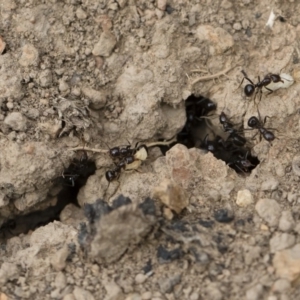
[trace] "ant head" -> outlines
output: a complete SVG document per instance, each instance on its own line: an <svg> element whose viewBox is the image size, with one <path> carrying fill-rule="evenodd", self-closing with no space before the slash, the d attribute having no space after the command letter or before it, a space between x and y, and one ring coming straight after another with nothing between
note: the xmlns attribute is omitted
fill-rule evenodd
<svg viewBox="0 0 300 300"><path fill-rule="evenodd" d="M204 139L202 143L201 147L206 150L213 153L217 151L217 144L213 141L209 141L208 138L208 134L207 134Z"/></svg>
<svg viewBox="0 0 300 300"><path fill-rule="evenodd" d="M247 84L244 88L244 92L247 97L248 97L252 96L255 90L255 86L252 84Z"/></svg>
<svg viewBox="0 0 300 300"><path fill-rule="evenodd" d="M144 145L141 145L136 148L136 152L134 156L134 158L142 161L146 160L148 156L148 151L147 146L143 144Z"/></svg>
<svg viewBox="0 0 300 300"><path fill-rule="evenodd" d="M258 126L259 122L258 118L254 116L253 116L249 118L248 122L248 126L252 128L256 128Z"/></svg>
<svg viewBox="0 0 300 300"><path fill-rule="evenodd" d="M111 148L109 151L110 155L113 157L118 157L120 155L120 151L119 147L113 147L115 148Z"/></svg>
<svg viewBox="0 0 300 300"><path fill-rule="evenodd" d="M281 75L275 74L270 74L270 76L271 80L275 83L279 82L283 82L283 81L280 76Z"/></svg>
<svg viewBox="0 0 300 300"><path fill-rule="evenodd" d="M202 114L205 115L214 110L216 110L217 107L215 103L208 98L203 98L203 99L197 102L197 106L201 107L202 109Z"/></svg>

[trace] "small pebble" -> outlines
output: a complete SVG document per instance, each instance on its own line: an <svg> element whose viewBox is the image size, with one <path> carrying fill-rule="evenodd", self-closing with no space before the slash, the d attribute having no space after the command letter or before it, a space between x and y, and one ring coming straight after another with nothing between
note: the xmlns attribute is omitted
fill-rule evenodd
<svg viewBox="0 0 300 300"><path fill-rule="evenodd" d="M88 291L80 287L76 286L75 287L73 291L73 294L76 300L93 300L95 299L93 295Z"/></svg>
<svg viewBox="0 0 300 300"><path fill-rule="evenodd" d="M32 45L31 44L27 44L23 46L21 56L19 60L19 64L24 67L27 67L31 65L35 65L38 63L39 57L39 53L37 49Z"/></svg>
<svg viewBox="0 0 300 300"><path fill-rule="evenodd" d="M76 17L81 20L85 19L87 18L87 14L80 6L76 11Z"/></svg>
<svg viewBox="0 0 300 300"><path fill-rule="evenodd" d="M276 232L272 238L270 240L270 249L271 253L275 253L276 252L293 246L294 245L296 240L294 235L286 233L284 233Z"/></svg>
<svg viewBox="0 0 300 300"><path fill-rule="evenodd" d="M283 211L279 221L279 228L281 231L288 232L292 230L295 226L295 222L292 215L291 211Z"/></svg>
<svg viewBox="0 0 300 300"><path fill-rule="evenodd" d="M228 0L223 0L221 3L221 7L225 9L230 9L232 7L232 3Z"/></svg>
<svg viewBox="0 0 300 300"><path fill-rule="evenodd" d="M266 191L273 191L273 190L277 189L278 185L279 185L279 181L274 178L270 177L268 179L262 182L261 186L261 190Z"/></svg>
<svg viewBox="0 0 300 300"><path fill-rule="evenodd" d="M4 52L6 45L6 44L1 36L0 37L0 55Z"/></svg>
<svg viewBox="0 0 300 300"><path fill-rule="evenodd" d="M110 56L117 42L115 37L111 32L107 31L103 31L100 37L100 38L99 42L95 45L93 51L92 49L92 54L95 56L102 56L106 57Z"/></svg>
<svg viewBox="0 0 300 300"><path fill-rule="evenodd" d="M19 272L17 267L15 264L6 262L3 262L0 269L0 285L3 286L4 286L7 281L12 280L13 280L19 277Z"/></svg>
<svg viewBox="0 0 300 300"><path fill-rule="evenodd" d="M262 299L263 291L263 286L260 284L258 284L247 290L246 295L246 299L249 300L260 300Z"/></svg>
<svg viewBox="0 0 300 300"><path fill-rule="evenodd" d="M160 289L163 294L167 293L171 293L176 285L180 283L181 279L181 275L180 274L176 274L176 275L171 276L168 278L160 280L159 283Z"/></svg>
<svg viewBox="0 0 300 300"><path fill-rule="evenodd" d="M7 101L6 106L9 110L11 110L15 107L14 106L13 102L8 102Z"/></svg>
<svg viewBox="0 0 300 300"><path fill-rule="evenodd" d="M110 281L108 282L104 282L104 284L103 284L106 290L107 294L105 299L108 300L121 299L125 298L122 290L119 285L117 285L114 281Z"/></svg>
<svg viewBox="0 0 300 300"><path fill-rule="evenodd" d="M144 283L147 279L147 275L140 273L141 274L137 274L135 278L135 282L138 284L140 284Z"/></svg>
<svg viewBox="0 0 300 300"><path fill-rule="evenodd" d="M148 300L152 299L152 293L149 291L144 292L141 296L142 298L142 300Z"/></svg>
<svg viewBox="0 0 300 300"><path fill-rule="evenodd" d="M238 191L237 196L236 204L241 207L246 207L253 203L253 197L251 193L248 189L246 189Z"/></svg>
<svg viewBox="0 0 300 300"><path fill-rule="evenodd" d="M167 4L167 0L157 0L157 8L160 10L165 11L166 9Z"/></svg>
<svg viewBox="0 0 300 300"><path fill-rule="evenodd" d="M240 22L237 22L233 24L233 29L237 31L240 31L242 28L242 26Z"/></svg>
<svg viewBox="0 0 300 300"><path fill-rule="evenodd" d="M271 226L273 227L278 225L280 216L281 216L281 208L280 206L275 200L271 199L261 199L256 203L255 208L259 216L266 222Z"/></svg>
<svg viewBox="0 0 300 300"><path fill-rule="evenodd" d="M166 178L160 182L160 185L154 188L153 193L153 197L159 199L161 202L174 211L179 214L185 207L189 204L188 199L184 194L183 189L178 185L172 181Z"/></svg>
<svg viewBox="0 0 300 300"><path fill-rule="evenodd" d="M54 282L54 286L60 290L62 290L67 284L67 282L65 274L62 272L58 272L55 278Z"/></svg>
<svg viewBox="0 0 300 300"><path fill-rule="evenodd" d="M126 295L128 296L124 299L127 300L142 300L142 296L141 298L140 294L134 293L132 294Z"/></svg>
<svg viewBox="0 0 300 300"><path fill-rule="evenodd" d="M291 287L291 283L286 279L283 278L281 279L276 280L273 286L273 291L282 293L283 292L284 292L290 289Z"/></svg>
<svg viewBox="0 0 300 300"><path fill-rule="evenodd" d="M234 218L234 216L233 212L228 210L229 209L218 209L214 214L214 216L215 220L221 223L227 223L231 222Z"/></svg>
<svg viewBox="0 0 300 300"><path fill-rule="evenodd" d="M52 71L50 69L46 69L42 71L39 76L38 80L41 87L50 87L52 84Z"/></svg>
<svg viewBox="0 0 300 300"><path fill-rule="evenodd" d="M68 294L64 296L63 299L64 300L76 300L73 294Z"/></svg>
<svg viewBox="0 0 300 300"><path fill-rule="evenodd" d="M198 292L193 292L190 296L189 300L199 300L200 296Z"/></svg>
<svg viewBox="0 0 300 300"><path fill-rule="evenodd" d="M295 175L300 176L300 156L296 156L293 158L292 165L292 169Z"/></svg>
<svg viewBox="0 0 300 300"><path fill-rule="evenodd" d="M63 80L60 80L59 83L59 89L61 92L65 92L69 89L69 85Z"/></svg>
<svg viewBox="0 0 300 300"><path fill-rule="evenodd" d="M19 131L26 131L27 127L27 119L19 112L13 112L9 114L8 115L4 120L4 123L9 126L12 130Z"/></svg>
<svg viewBox="0 0 300 300"><path fill-rule="evenodd" d="M53 267L56 271L61 271L65 268L66 264L66 260L69 255L69 250L67 245L65 245L65 246L56 252L51 259L51 263Z"/></svg>

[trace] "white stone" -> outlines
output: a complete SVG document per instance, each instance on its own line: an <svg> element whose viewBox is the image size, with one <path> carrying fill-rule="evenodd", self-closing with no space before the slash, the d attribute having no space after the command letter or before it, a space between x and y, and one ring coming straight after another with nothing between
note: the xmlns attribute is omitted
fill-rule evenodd
<svg viewBox="0 0 300 300"><path fill-rule="evenodd" d="M246 189L238 191L237 196L236 204L241 207L246 207L252 204L253 202L253 197L251 193L248 189Z"/></svg>
<svg viewBox="0 0 300 300"><path fill-rule="evenodd" d="M273 265L276 271L276 276L287 279L291 282L299 278L300 272L300 244L296 244L294 247L280 251L276 252L273 261Z"/></svg>
<svg viewBox="0 0 300 300"><path fill-rule="evenodd" d="M95 299L93 295L88 291L83 289L83 288L76 286L75 287L73 293L74 296L76 300L93 300Z"/></svg>
<svg viewBox="0 0 300 300"><path fill-rule="evenodd" d="M37 64L39 60L39 55L38 51L33 45L29 44L25 45L24 45L22 49L22 53L20 58L19 60L19 64L24 67L27 67L31 65L37 65Z"/></svg>
<svg viewBox="0 0 300 300"><path fill-rule="evenodd" d="M12 130L17 131L26 131L27 127L27 119L19 112L12 112L5 118L4 123L9 126Z"/></svg>
<svg viewBox="0 0 300 300"><path fill-rule="evenodd" d="M276 252L290 247L294 245L295 243L295 236L291 234L285 233L276 232L272 238L270 240L270 249L271 253L275 253Z"/></svg>
<svg viewBox="0 0 300 300"><path fill-rule="evenodd" d="M273 227L278 225L280 216L281 216L281 209L280 205L274 200L265 198L267 199L261 199L256 203L255 208L260 217L271 226Z"/></svg>
<svg viewBox="0 0 300 300"><path fill-rule="evenodd" d="M141 273L139 274L137 274L135 278L135 282L138 284L142 284L143 283L147 280L147 275L145 275Z"/></svg>
<svg viewBox="0 0 300 300"><path fill-rule="evenodd" d="M110 56L117 42L115 37L112 33L108 31L105 31L101 34L99 42L95 45L93 50L92 53L95 56L102 56L106 57Z"/></svg>
<svg viewBox="0 0 300 300"><path fill-rule="evenodd" d="M291 211L283 211L279 221L279 228L281 231L288 232L292 230L295 226L295 222L292 215Z"/></svg>
<svg viewBox="0 0 300 300"><path fill-rule="evenodd" d="M166 10L167 2L166 0L157 0L157 8L163 11L164 11Z"/></svg>
<svg viewBox="0 0 300 300"><path fill-rule="evenodd" d="M76 11L76 16L77 18L82 20L87 18L87 14L80 6Z"/></svg>
<svg viewBox="0 0 300 300"><path fill-rule="evenodd" d="M281 278L283 279L279 279L274 283L273 287L273 291L282 293L283 292L289 290L291 288L291 284L287 279Z"/></svg>
<svg viewBox="0 0 300 300"><path fill-rule="evenodd" d="M262 299L263 290L263 286L260 284L258 284L254 286L248 290L247 289L246 295L246 299L249 300L258 300Z"/></svg>

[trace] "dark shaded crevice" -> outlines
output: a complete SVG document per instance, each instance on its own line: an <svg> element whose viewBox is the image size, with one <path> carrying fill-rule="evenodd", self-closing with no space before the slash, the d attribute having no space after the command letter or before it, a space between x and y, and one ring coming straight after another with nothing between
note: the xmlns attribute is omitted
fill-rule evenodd
<svg viewBox="0 0 300 300"><path fill-rule="evenodd" d="M230 122L230 116L226 116L223 111L219 116L213 114L216 109L216 104L208 98L202 96L190 95L185 102L187 120L182 130L177 135L177 142L184 145L188 148L196 147L213 153L216 158L222 160L239 174L249 174L259 163L259 159L251 154L251 143L245 137L243 133L243 128ZM219 125L217 128L210 120L211 117L219 118ZM160 148L163 154L177 143L173 143L170 147L162 146Z"/></svg>
<svg viewBox="0 0 300 300"><path fill-rule="evenodd" d="M27 234L30 230L34 230L39 227L59 219L59 215L66 205L72 203L78 206L77 197L80 188L86 184L88 177L94 174L96 169L95 163L87 158L74 159L69 166L64 172L62 176L54 180L54 186L61 186L62 188L57 197L57 204L49 207L45 209L32 212L25 215L20 215L7 220L0 226L0 240L5 240L14 236L16 236L22 233Z"/></svg>

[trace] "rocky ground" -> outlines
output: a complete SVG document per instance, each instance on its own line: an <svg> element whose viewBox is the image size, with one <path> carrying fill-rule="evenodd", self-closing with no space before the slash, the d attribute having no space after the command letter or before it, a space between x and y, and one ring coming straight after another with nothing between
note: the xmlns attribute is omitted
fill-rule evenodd
<svg viewBox="0 0 300 300"><path fill-rule="evenodd" d="M284 300L300 298L300 195L298 188L300 173L299 95L300 89L300 54L298 41L300 37L300 5L299 1L203 0L102 0L26 1L0 0L0 250L0 299L94 299L117 300L211 299ZM276 137L271 143L262 138L251 139L253 131L244 131L253 155L261 161L251 174L238 173L206 151L177 144L164 154L159 147L149 147L148 159L142 160L138 172L121 170L119 179L108 184L105 173L116 168L107 148L141 142L149 146L154 142L172 139L184 127L186 120L185 100L192 94L207 97L217 104L217 114L225 112L234 124L243 123L246 129L249 117L258 115L256 102L262 117L268 116L265 126L272 129ZM249 98L244 95L241 69L255 82L269 73L287 73L295 80L270 94Z"/></svg>

